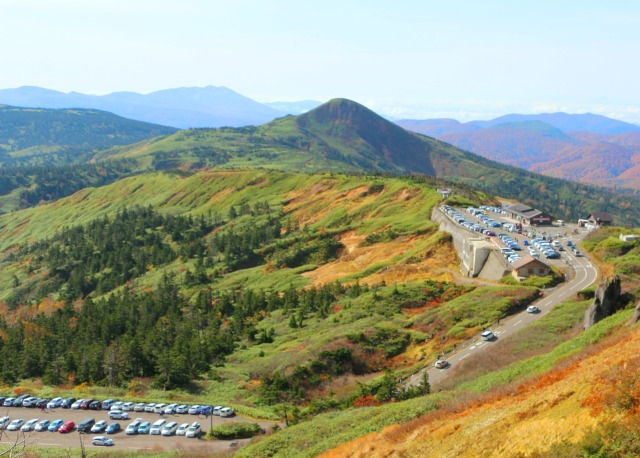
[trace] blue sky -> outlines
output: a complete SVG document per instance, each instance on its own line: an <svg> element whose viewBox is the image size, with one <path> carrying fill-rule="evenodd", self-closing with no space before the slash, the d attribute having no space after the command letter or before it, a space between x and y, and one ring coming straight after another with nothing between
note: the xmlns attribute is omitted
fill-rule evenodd
<svg viewBox="0 0 640 458"><path fill-rule="evenodd" d="M625 1L409 0L341 0L0 0L0 88L34 85L58 90L100 94L117 91L149 92L173 87L221 85L259 101L351 98L385 115L415 118L450 117L462 120L485 119L512 112L594 112L640 124L640 1Z"/></svg>

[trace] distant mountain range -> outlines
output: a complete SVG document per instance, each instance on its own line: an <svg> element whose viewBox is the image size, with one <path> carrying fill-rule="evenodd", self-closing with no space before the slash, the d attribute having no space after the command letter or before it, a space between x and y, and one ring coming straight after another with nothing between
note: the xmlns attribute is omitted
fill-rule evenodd
<svg viewBox="0 0 640 458"><path fill-rule="evenodd" d="M576 114L555 113L551 114L524 115L512 114L487 121L474 121L463 123L450 119L414 120L401 120L396 123L409 130L431 136L487 158L550 176L609 187L621 187L640 190L640 126L593 114Z"/></svg>
<svg viewBox="0 0 640 458"><path fill-rule="evenodd" d="M24 86L19 88L0 90L0 103L15 106L45 108L88 108L108 111L127 118L179 128L208 127L259 125L288 114L287 110L281 111L255 101L224 87L180 88L163 90L145 94L130 92L117 92L100 96L83 94L75 92L66 93L32 86Z"/></svg>

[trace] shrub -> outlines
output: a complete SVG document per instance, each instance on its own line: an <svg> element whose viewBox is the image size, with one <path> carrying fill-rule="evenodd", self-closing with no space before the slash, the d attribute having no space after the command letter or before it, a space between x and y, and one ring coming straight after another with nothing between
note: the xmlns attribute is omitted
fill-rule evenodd
<svg viewBox="0 0 640 458"><path fill-rule="evenodd" d="M227 440L249 438L258 435L261 431L260 425L256 423L236 422L232 422L214 426L207 434L207 438L213 438L221 440Z"/></svg>

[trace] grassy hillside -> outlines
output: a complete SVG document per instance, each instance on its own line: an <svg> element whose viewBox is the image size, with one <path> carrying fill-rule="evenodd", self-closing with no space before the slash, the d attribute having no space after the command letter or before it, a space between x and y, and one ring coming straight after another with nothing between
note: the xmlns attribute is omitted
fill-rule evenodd
<svg viewBox="0 0 640 458"><path fill-rule="evenodd" d="M0 107L0 165L5 167L11 165L31 165L65 163L72 162L84 153L113 146L130 144L141 140L177 132L174 128L126 119L104 111L85 109L47 109L14 107L4 105Z"/></svg>
<svg viewBox="0 0 640 458"><path fill-rule="evenodd" d="M113 148L96 155L96 159L120 157L134 158L145 166L160 169L180 168L187 169L215 168L220 169L245 168L265 168L307 173L320 172L402 174L424 174L436 177L447 184L477 189L489 194L522 201L566 220L574 220L595 211L606 211L614 215L617 224L640 225L640 215L626 210L638 205L640 201L637 197L611 193L598 188L535 174L513 167L503 165L463 151L441 141L408 132L389 122L359 104L343 99L335 99L301 116L289 116L258 127L187 130L165 138L146 141L130 147Z"/></svg>

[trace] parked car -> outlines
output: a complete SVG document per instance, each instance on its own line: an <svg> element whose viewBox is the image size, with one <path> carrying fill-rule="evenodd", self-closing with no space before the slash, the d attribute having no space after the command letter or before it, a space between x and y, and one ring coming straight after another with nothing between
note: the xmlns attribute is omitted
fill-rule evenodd
<svg viewBox="0 0 640 458"><path fill-rule="evenodd" d="M29 397L28 397L23 400L21 405L24 407L35 407L35 403L39 400L39 398L31 396Z"/></svg>
<svg viewBox="0 0 640 458"><path fill-rule="evenodd" d="M138 428L137 433L140 434L148 434L150 431L151 425L149 421L144 421L146 422L142 422Z"/></svg>
<svg viewBox="0 0 640 458"><path fill-rule="evenodd" d="M14 397L7 397L3 402L3 406L13 406L13 403L15 399Z"/></svg>
<svg viewBox="0 0 640 458"><path fill-rule="evenodd" d="M166 403L159 403L155 405L154 408L153 412L155 413L159 413L164 412L164 410L167 405Z"/></svg>
<svg viewBox="0 0 640 458"><path fill-rule="evenodd" d="M115 403L116 402L112 399L106 399L108 400L104 400L101 404L101 409L104 410L110 410L111 408Z"/></svg>
<svg viewBox="0 0 640 458"><path fill-rule="evenodd" d="M125 411L133 411L134 409L135 404L132 402L124 402L122 405L122 410Z"/></svg>
<svg viewBox="0 0 640 458"><path fill-rule="evenodd" d="M128 412L117 410L112 410L108 412L109 419L116 420L124 420L129 419L129 415Z"/></svg>
<svg viewBox="0 0 640 458"><path fill-rule="evenodd" d="M27 432L32 431L35 427L39 420L39 419L35 418L37 419L32 419L27 422L20 428L21 430L22 431Z"/></svg>
<svg viewBox="0 0 640 458"><path fill-rule="evenodd" d="M67 421L62 424L62 425L58 430L58 432L63 433L69 433L73 431L76 425L73 421ZM88 429L88 426L87 428L82 430L78 427L78 431L81 432L86 432L86 429Z"/></svg>
<svg viewBox="0 0 640 458"><path fill-rule="evenodd" d="M177 430L178 426L177 422L173 421L169 423L168 423L163 426L161 434L164 436L170 436L174 434L175 434L176 430Z"/></svg>
<svg viewBox="0 0 640 458"><path fill-rule="evenodd" d="M136 412L142 412L145 410L146 404L144 403L136 403L133 410Z"/></svg>
<svg viewBox="0 0 640 458"><path fill-rule="evenodd" d="M167 420L163 419L159 419L151 426L150 433L152 435L160 435L162 427L163 427Z"/></svg>
<svg viewBox="0 0 640 458"><path fill-rule="evenodd" d="M78 432L80 432L85 433L89 431L91 427L95 424L95 420L92 418L87 418L77 426Z"/></svg>
<svg viewBox="0 0 640 458"><path fill-rule="evenodd" d="M88 398L90 399L85 399L81 402L80 407L80 409L84 409L85 410L89 409L89 407L95 400L96 399Z"/></svg>
<svg viewBox="0 0 640 458"><path fill-rule="evenodd" d="M15 399L13 402L13 407L22 407L24 400L25 400L31 397L32 396L28 394L24 394L16 398Z"/></svg>
<svg viewBox="0 0 640 458"><path fill-rule="evenodd" d="M51 432L58 431L60 427L64 424L64 420L60 419L57 419L50 423L50 424L47 429Z"/></svg>
<svg viewBox="0 0 640 458"><path fill-rule="evenodd" d="M448 366L449 365L448 361L444 360L438 360L434 363L434 367L440 369L442 369Z"/></svg>
<svg viewBox="0 0 640 458"><path fill-rule="evenodd" d="M109 434L114 434L120 431L121 430L121 426L120 423L115 422L110 424L109 424L106 429L106 433Z"/></svg>
<svg viewBox="0 0 640 458"><path fill-rule="evenodd" d="M184 423L180 425L176 431L176 435L181 436L185 436L187 431L190 426L190 424L188 423Z"/></svg>
<svg viewBox="0 0 640 458"><path fill-rule="evenodd" d="M15 419L8 425L6 429L9 431L14 431L18 430L24 425L25 421L24 419Z"/></svg>
<svg viewBox="0 0 640 458"><path fill-rule="evenodd" d="M36 431L47 431L50 424L51 423L50 420L44 419L46 420L42 420L37 423L34 429Z"/></svg>
<svg viewBox="0 0 640 458"><path fill-rule="evenodd" d="M229 407L225 407L220 410L220 416L223 417L230 417L235 415L235 413L233 409Z"/></svg>
<svg viewBox="0 0 640 458"><path fill-rule="evenodd" d="M175 409L175 412L178 414L184 414L188 412L189 408L189 406L184 404L179 406Z"/></svg>
<svg viewBox="0 0 640 458"><path fill-rule="evenodd" d="M528 306L527 309L526 309L528 313L537 313L541 310L536 306L535 305L532 305Z"/></svg>
<svg viewBox="0 0 640 458"><path fill-rule="evenodd" d="M88 408L91 410L102 410L102 402L97 400L90 403Z"/></svg>
<svg viewBox="0 0 640 458"><path fill-rule="evenodd" d="M185 436L189 438L196 438L200 436L201 432L201 427L199 423L195 422L187 429Z"/></svg>
<svg viewBox="0 0 640 458"><path fill-rule="evenodd" d="M46 407L49 409L51 409L61 407L64 401L61 397L56 397L47 403Z"/></svg>
<svg viewBox="0 0 640 458"><path fill-rule="evenodd" d="M484 331L481 335L481 337L483 341L490 341L494 339L495 337L494 333L492 331L488 330L486 331Z"/></svg>
<svg viewBox="0 0 640 458"><path fill-rule="evenodd" d="M218 416L220 415L220 410L224 407L222 406L215 406L213 409L212 414Z"/></svg>
<svg viewBox="0 0 640 458"><path fill-rule="evenodd" d="M97 422L91 427L91 432L94 433L102 433L106 428L108 423L106 420L102 420Z"/></svg>
<svg viewBox="0 0 640 458"><path fill-rule="evenodd" d="M0 430L2 430L6 428L6 427L9 423L10 417L8 416L4 416L0 418Z"/></svg>
<svg viewBox="0 0 640 458"><path fill-rule="evenodd" d="M62 408L69 408L73 405L72 404L76 402L76 398L70 397L71 398L66 398L61 405Z"/></svg>
<svg viewBox="0 0 640 458"><path fill-rule="evenodd" d="M116 402L114 402L108 410L123 410L124 402L120 401ZM132 405L134 404L132 403L131 403Z"/></svg>
<svg viewBox="0 0 640 458"><path fill-rule="evenodd" d="M198 414L200 406L201 405L194 405L188 409L188 413L193 415Z"/></svg>
<svg viewBox="0 0 640 458"><path fill-rule="evenodd" d="M40 398L35 404L35 408L39 408L40 410L43 406L44 407L46 408L49 402L49 400L48 399Z"/></svg>
<svg viewBox="0 0 640 458"><path fill-rule="evenodd" d="M166 414L172 414L176 413L175 410L178 406L178 404L173 403L175 404L170 404L165 407L164 412Z"/></svg>
<svg viewBox="0 0 640 458"><path fill-rule="evenodd" d="M144 411L148 413L152 413L154 410L156 403L149 403L144 407Z"/></svg>
<svg viewBox="0 0 640 458"><path fill-rule="evenodd" d="M129 424L125 430L125 434L130 435L134 435L138 433L138 429L141 424L142 424L142 418L138 418Z"/></svg>
<svg viewBox="0 0 640 458"><path fill-rule="evenodd" d="M80 407L85 400L83 399L78 399L72 403L70 408L75 410L80 409Z"/></svg>
<svg viewBox="0 0 640 458"><path fill-rule="evenodd" d="M104 436L97 436L92 439L92 444L95 446L110 446L114 445L114 443L112 439Z"/></svg>

